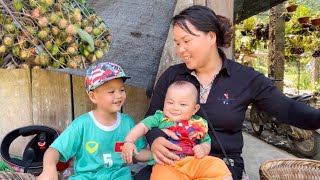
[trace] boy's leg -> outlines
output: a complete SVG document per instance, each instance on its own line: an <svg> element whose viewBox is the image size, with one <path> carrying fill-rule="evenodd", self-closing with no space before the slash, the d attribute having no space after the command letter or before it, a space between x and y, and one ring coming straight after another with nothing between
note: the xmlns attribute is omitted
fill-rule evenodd
<svg viewBox="0 0 320 180"><path fill-rule="evenodd" d="M211 156L205 156L204 158L198 159L192 156L183 159L175 163L177 169L193 179L205 180L205 179L209 180L210 179L222 179L226 178L227 179L231 178L231 173L223 160L220 160L222 159Z"/></svg>
<svg viewBox="0 0 320 180"><path fill-rule="evenodd" d="M134 179L137 180L150 180L150 176L152 171L152 166L150 165L145 166L147 167L142 168L139 172L134 175Z"/></svg>

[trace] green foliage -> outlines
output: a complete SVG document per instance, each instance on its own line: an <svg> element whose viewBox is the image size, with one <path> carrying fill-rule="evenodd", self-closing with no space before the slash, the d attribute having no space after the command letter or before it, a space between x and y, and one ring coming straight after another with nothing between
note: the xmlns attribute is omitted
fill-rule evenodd
<svg viewBox="0 0 320 180"><path fill-rule="evenodd" d="M87 0L78 0L76 1L82 4L87 4Z"/></svg>
<svg viewBox="0 0 320 180"><path fill-rule="evenodd" d="M303 45L303 43L302 43L304 39L304 37L300 35L290 35L292 36L288 36L286 40L288 41L286 41L289 47L299 47Z"/></svg>
<svg viewBox="0 0 320 180"><path fill-rule="evenodd" d="M86 41L91 47L93 50L93 51L95 50L93 37L88 33L85 31L79 28L77 28L77 32L82 40Z"/></svg>
<svg viewBox="0 0 320 180"><path fill-rule="evenodd" d="M256 17L254 16L251 17L243 21L243 29L247 31L251 31L256 24Z"/></svg>
<svg viewBox="0 0 320 180"><path fill-rule="evenodd" d="M297 5L297 0L288 0L288 4L293 5Z"/></svg>
<svg viewBox="0 0 320 180"><path fill-rule="evenodd" d="M240 50L241 41L242 35L239 28L238 29L236 25L235 35L236 39L235 37L235 48L236 50Z"/></svg>
<svg viewBox="0 0 320 180"><path fill-rule="evenodd" d="M318 50L320 50L320 31L314 31L312 34L312 36L309 36L309 41L310 43L308 47L309 47L310 51L313 51L311 52Z"/></svg>
<svg viewBox="0 0 320 180"><path fill-rule="evenodd" d="M297 9L296 13L295 11L293 17L296 16L298 18L300 17L311 16L311 10L305 6L301 5L297 8Z"/></svg>
<svg viewBox="0 0 320 180"><path fill-rule="evenodd" d="M252 66L255 70L260 72L264 74L265 75L267 75L268 71L268 70L267 66L268 67L267 63L268 59L266 58L257 58L256 60L252 60L251 62Z"/></svg>
<svg viewBox="0 0 320 180"><path fill-rule="evenodd" d="M285 68L284 79L289 80L287 81L293 82L293 84L292 88L298 88L298 86L300 90L308 90L312 89L311 84L311 82L310 69L306 68L309 60L307 58L303 58L301 59L300 60L300 79L299 76L299 69L298 62L296 61L288 62L285 64Z"/></svg>
<svg viewBox="0 0 320 180"><path fill-rule="evenodd" d="M319 93L320 91L320 83L319 82L315 82L315 84L313 85L311 85L311 90L312 90Z"/></svg>
<svg viewBox="0 0 320 180"><path fill-rule="evenodd" d="M259 44L258 40L251 36L244 36L246 37L242 37L240 41L241 42L241 46L242 44L244 48L245 46L245 50L243 47L242 50L240 46L240 48L243 52L244 50L246 54L249 54L254 53L254 52L257 48L258 42Z"/></svg>
<svg viewBox="0 0 320 180"><path fill-rule="evenodd" d="M293 83L292 87L297 88L299 83L299 89L311 89L319 91L320 89L320 84L311 85L311 69L307 68L313 52L320 49L320 32L318 26L315 31L311 30L310 26L299 24L298 18L307 16L313 18L320 16L320 0L305 0L307 1L299 0L288 0L289 3L297 4L298 6L297 11L290 13L291 19L285 25L286 42L285 45L285 57L286 61L285 66L285 79ZM254 27L259 23L263 22L265 28L269 20L265 21L265 16L258 16L252 17L244 21L236 26L236 34L235 45L236 51L244 54L245 55L259 51L268 51L267 48L268 41L257 40L255 34L251 34L244 36L239 32L242 30L246 30L252 32L254 32ZM259 57L250 61L252 67L266 75L268 71L268 67L267 63L268 61L267 57ZM298 78L297 55L290 53L290 47L302 47L304 50L304 54L305 58L300 59L300 80L298 83Z"/></svg>

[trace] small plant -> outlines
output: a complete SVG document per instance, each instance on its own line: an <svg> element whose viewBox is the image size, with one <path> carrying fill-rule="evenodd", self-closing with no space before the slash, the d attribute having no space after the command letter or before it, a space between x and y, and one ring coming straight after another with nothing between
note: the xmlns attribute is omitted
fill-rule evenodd
<svg viewBox="0 0 320 180"><path fill-rule="evenodd" d="M318 12L314 13L314 15L313 15L311 20L311 24L315 26L320 26L320 11L316 11Z"/></svg>
<svg viewBox="0 0 320 180"><path fill-rule="evenodd" d="M313 11L312 18L320 18L320 11L319 10L314 12Z"/></svg>
<svg viewBox="0 0 320 180"><path fill-rule="evenodd" d="M306 40L307 39L303 37L305 36L299 35L289 35L287 38L287 46L288 44L287 48L291 55L292 54L301 54L305 52L305 48L306 44L305 45Z"/></svg>
<svg viewBox="0 0 320 180"><path fill-rule="evenodd" d="M287 41L289 46L292 47L297 47L301 46L301 42L303 38L302 36L296 35L289 35L287 39L289 41Z"/></svg>
<svg viewBox="0 0 320 180"><path fill-rule="evenodd" d="M309 46L310 48L311 53L312 51L312 57L320 57L320 39L319 41L320 36L320 32L318 31L314 31L312 35L312 37L313 37Z"/></svg>
<svg viewBox="0 0 320 180"><path fill-rule="evenodd" d="M286 5L286 8L288 12L292 12L296 11L297 7L298 7L296 1L297 0L293 0L289 1Z"/></svg>
<svg viewBox="0 0 320 180"><path fill-rule="evenodd" d="M304 6L302 6L302 5L298 7L296 13L295 11L294 15L299 18L300 17L310 17L311 15L311 11L308 7Z"/></svg>
<svg viewBox="0 0 320 180"><path fill-rule="evenodd" d="M291 5L297 5L297 0L288 0L288 4Z"/></svg>
<svg viewBox="0 0 320 180"><path fill-rule="evenodd" d="M252 16L252 17L249 18L243 21L243 29L246 31L251 31L254 27L256 23L256 18Z"/></svg>

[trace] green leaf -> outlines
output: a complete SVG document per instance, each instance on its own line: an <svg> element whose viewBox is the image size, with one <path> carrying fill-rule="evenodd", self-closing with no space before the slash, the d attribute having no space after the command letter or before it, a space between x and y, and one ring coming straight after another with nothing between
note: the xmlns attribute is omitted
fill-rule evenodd
<svg viewBox="0 0 320 180"><path fill-rule="evenodd" d="M87 2L87 0L78 0L76 1L82 4L86 4Z"/></svg>
<svg viewBox="0 0 320 180"><path fill-rule="evenodd" d="M85 50L83 42L81 42L79 48L81 54L84 55L84 48Z"/></svg>
<svg viewBox="0 0 320 180"><path fill-rule="evenodd" d="M91 35L85 31L79 28L78 27L77 32L82 40L86 41L91 47L93 50L94 52L95 48L94 45L94 41Z"/></svg>

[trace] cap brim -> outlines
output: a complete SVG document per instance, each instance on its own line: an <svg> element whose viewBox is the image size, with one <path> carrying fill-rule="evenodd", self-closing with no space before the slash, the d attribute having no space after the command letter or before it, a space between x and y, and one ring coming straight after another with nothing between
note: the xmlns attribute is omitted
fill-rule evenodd
<svg viewBox="0 0 320 180"><path fill-rule="evenodd" d="M128 79L132 78L130 76L126 76L124 77L120 77L123 78L124 82Z"/></svg>

